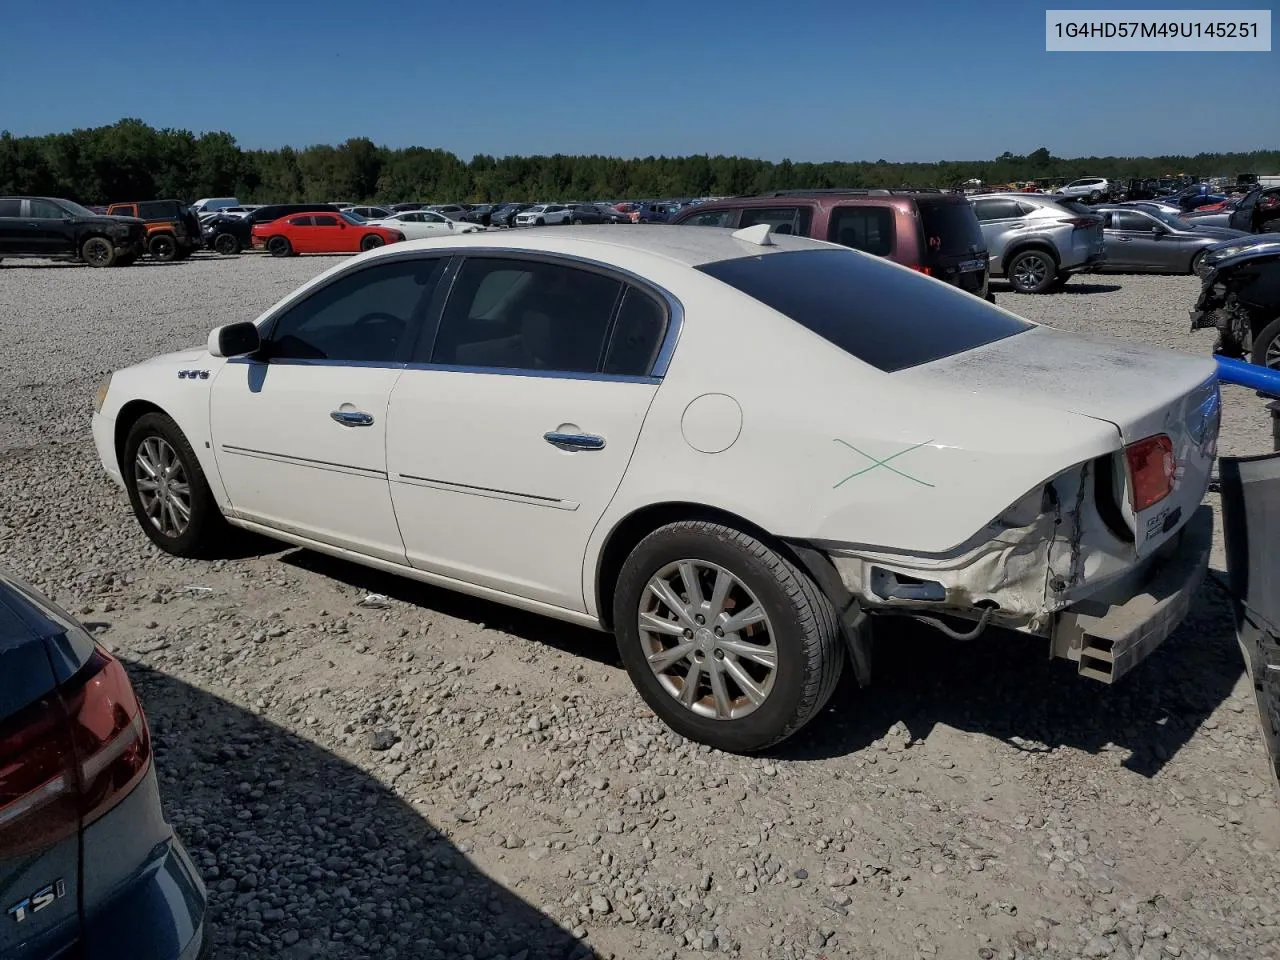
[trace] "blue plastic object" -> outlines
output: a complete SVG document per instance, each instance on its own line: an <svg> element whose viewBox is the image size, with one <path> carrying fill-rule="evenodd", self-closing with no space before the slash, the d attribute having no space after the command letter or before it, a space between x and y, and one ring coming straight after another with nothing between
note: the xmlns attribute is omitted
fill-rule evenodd
<svg viewBox="0 0 1280 960"><path fill-rule="evenodd" d="M1252 389L1275 399L1280 399L1280 371L1240 360L1225 358L1220 356L1215 358L1217 363L1219 380L1224 383L1237 385Z"/></svg>

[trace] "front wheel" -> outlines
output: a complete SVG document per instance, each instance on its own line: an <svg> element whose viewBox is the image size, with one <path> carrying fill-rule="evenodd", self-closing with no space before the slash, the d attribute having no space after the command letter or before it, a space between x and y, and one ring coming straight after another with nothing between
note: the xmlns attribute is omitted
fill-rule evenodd
<svg viewBox="0 0 1280 960"><path fill-rule="evenodd" d="M1199 276L1207 251L1201 250L1193 256L1190 262L1189 269L1190 273Z"/></svg>
<svg viewBox="0 0 1280 960"><path fill-rule="evenodd" d="M217 235L214 240L213 246L215 251L221 255L233 255L240 252L240 242L233 234L225 232Z"/></svg>
<svg viewBox="0 0 1280 960"><path fill-rule="evenodd" d="M1057 275L1057 267L1052 257L1047 252L1039 250L1031 250L1017 254L1009 264L1007 272L1009 281L1017 292L1035 294L1046 292L1053 284Z"/></svg>
<svg viewBox="0 0 1280 960"><path fill-rule="evenodd" d="M1273 369L1280 369L1280 316L1277 316L1263 327L1259 333L1253 340L1251 359L1253 363Z"/></svg>
<svg viewBox="0 0 1280 960"><path fill-rule="evenodd" d="M583 224L583 220L575 218L570 221L571 225L579 226Z"/></svg>
<svg viewBox="0 0 1280 960"><path fill-rule="evenodd" d="M540 217L536 219L535 226L545 226L546 222L544 218Z"/></svg>
<svg viewBox="0 0 1280 960"><path fill-rule="evenodd" d="M361 242L361 251L367 251L375 249L384 245L385 241L380 235L374 234L369 234L364 237Z"/></svg>
<svg viewBox="0 0 1280 960"><path fill-rule="evenodd" d="M706 521L684 521L664 526L644 538L625 561L614 596L614 620L620 655L641 697L667 725L685 737L730 752L759 751L792 735L816 715L832 694L844 663L836 614L831 603L806 574L766 543L731 527Z"/></svg>
<svg viewBox="0 0 1280 960"><path fill-rule="evenodd" d="M270 238L267 243L267 251L274 257L282 258L292 256L293 250L290 241L285 237L277 235Z"/></svg>
<svg viewBox="0 0 1280 960"><path fill-rule="evenodd" d="M84 242L81 249L81 258L93 268L105 268L113 266L116 261L116 253L114 245L104 237L91 237Z"/></svg>
<svg viewBox="0 0 1280 960"><path fill-rule="evenodd" d="M152 259L162 262L172 262L178 258L178 249L175 238L171 235L165 234L158 234L152 238L148 246L148 252Z"/></svg>
<svg viewBox="0 0 1280 960"><path fill-rule="evenodd" d="M225 521L213 498L199 462L186 438L173 420L162 413L148 413L138 419L130 429L125 443L121 470L135 515L147 536L165 552L184 557L206 556L227 531Z"/></svg>

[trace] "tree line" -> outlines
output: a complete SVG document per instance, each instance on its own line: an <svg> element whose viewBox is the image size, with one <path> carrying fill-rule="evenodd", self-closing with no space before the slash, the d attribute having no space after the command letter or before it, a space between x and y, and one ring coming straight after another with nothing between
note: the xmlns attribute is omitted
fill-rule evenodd
<svg viewBox="0 0 1280 960"><path fill-rule="evenodd" d="M1027 155L1002 154L993 160L904 163L877 161L807 163L706 155L624 158L594 155L508 156L475 155L467 162L445 149L424 147L386 148L360 136L336 145L312 145L302 149L246 150L228 133L153 128L139 119L123 119L113 125L24 138L0 132L0 194L60 196L88 204L141 199L235 196L246 202L328 201L463 201L654 198L749 194L799 188L953 187L973 177L991 184L1056 177L1102 176L1114 179L1189 174L1205 177L1280 173L1280 150L1186 156L1057 158L1043 147Z"/></svg>

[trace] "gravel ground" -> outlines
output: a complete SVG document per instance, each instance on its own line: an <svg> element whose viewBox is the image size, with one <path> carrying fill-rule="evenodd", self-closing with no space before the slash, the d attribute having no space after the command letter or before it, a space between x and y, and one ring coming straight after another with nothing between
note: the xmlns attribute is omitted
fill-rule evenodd
<svg viewBox="0 0 1280 960"><path fill-rule="evenodd" d="M925 631L883 630L877 651L876 686L861 692L846 678L823 717L769 757L741 758L683 742L654 720L633 693L608 638L310 553L258 542L236 559L203 564L162 556L136 528L124 496L102 477L88 434L88 405L101 374L153 354L203 341L213 324L248 318L335 260L244 257L110 270L9 263L0 268L0 453L6 492L0 503L0 560L75 610L128 665L151 717L167 811L209 883L211 932L219 957L670 958L709 953L762 958L1252 958L1280 956L1280 819L1229 614L1218 588L1206 584L1184 628L1114 690L1081 679L1022 638L1001 635L959 646ZM1034 298L996 289L1001 305L1053 326L1207 354L1213 335L1186 331L1194 279L1122 276L1074 279L1062 292ZM1228 390L1222 448L1231 454L1270 450L1270 422L1255 397Z"/></svg>

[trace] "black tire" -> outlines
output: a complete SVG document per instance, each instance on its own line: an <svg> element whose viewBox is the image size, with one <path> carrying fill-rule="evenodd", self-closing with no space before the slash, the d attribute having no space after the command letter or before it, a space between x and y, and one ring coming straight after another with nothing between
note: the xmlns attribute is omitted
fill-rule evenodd
<svg viewBox="0 0 1280 960"><path fill-rule="evenodd" d="M1199 275L1199 268L1203 262L1207 252L1206 250L1201 250L1194 255L1191 260L1189 266L1189 272L1194 275Z"/></svg>
<svg viewBox="0 0 1280 960"><path fill-rule="evenodd" d="M241 245L239 239L233 234L227 232L223 232L216 235L213 242L213 247L215 251L221 255L234 255L241 252Z"/></svg>
<svg viewBox="0 0 1280 960"><path fill-rule="evenodd" d="M583 220L575 218L570 221L571 225L579 226L583 224Z"/></svg>
<svg viewBox="0 0 1280 960"><path fill-rule="evenodd" d="M175 236L162 233L153 237L148 244L148 253L152 259L162 262L172 262L178 258L178 248Z"/></svg>
<svg viewBox="0 0 1280 960"><path fill-rule="evenodd" d="M96 268L107 268L115 265L117 258L115 247L109 240L103 237L89 237L83 244L80 251L81 259L90 266Z"/></svg>
<svg viewBox="0 0 1280 960"><path fill-rule="evenodd" d="M225 542L230 529L213 498L197 457L177 424L165 414L154 412L143 415L131 426L125 442L121 466L121 471L136 518L149 539L166 552L180 557L200 557L212 555L217 545ZM190 515L185 528L176 536L166 533L152 519L143 503L136 466L140 447L151 438L158 438L174 452L187 480Z"/></svg>
<svg viewBox="0 0 1280 960"><path fill-rule="evenodd" d="M1091 204L1095 204L1100 202L1102 198L1101 194L1095 190L1089 194L1086 201Z"/></svg>
<svg viewBox="0 0 1280 960"><path fill-rule="evenodd" d="M1052 287L1058 275L1057 265L1050 253L1040 249L1031 249L1017 253L1006 267L1006 276L1016 292L1031 294L1044 293Z"/></svg>
<svg viewBox="0 0 1280 960"><path fill-rule="evenodd" d="M545 219L540 217L536 219L535 226L545 226Z"/></svg>
<svg viewBox="0 0 1280 960"><path fill-rule="evenodd" d="M1280 316L1277 316L1264 326L1253 340L1250 359L1252 363L1274 369L1280 369ZM1270 353L1270 363L1267 362Z"/></svg>
<svg viewBox="0 0 1280 960"><path fill-rule="evenodd" d="M614 619L620 656L641 696L658 717L682 736L730 752L760 751L793 735L819 712L834 691L845 661L836 612L829 600L806 574L765 542L731 527L706 521L684 521L667 525L646 536L625 560L614 595ZM669 564L685 559L717 565L732 574L754 597L767 614L776 651L773 685L764 700L746 715L732 719L703 716L680 704L650 667L645 654L638 621L650 580Z"/></svg>
<svg viewBox="0 0 1280 960"><path fill-rule="evenodd" d="M367 251L372 250L385 245L385 241L380 235L374 234L369 234L364 237L361 242L361 251Z"/></svg>
<svg viewBox="0 0 1280 960"><path fill-rule="evenodd" d="M283 236L277 235L271 237L267 242L266 248L273 257L283 258L293 255L293 249L289 240Z"/></svg>

